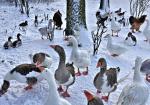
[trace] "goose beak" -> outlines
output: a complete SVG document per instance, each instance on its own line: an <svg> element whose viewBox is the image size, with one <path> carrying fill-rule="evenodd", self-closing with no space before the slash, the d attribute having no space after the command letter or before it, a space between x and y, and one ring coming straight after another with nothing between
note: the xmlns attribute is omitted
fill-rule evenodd
<svg viewBox="0 0 150 105"><path fill-rule="evenodd" d="M96 68L98 68L102 66L102 65L99 61L96 66Z"/></svg>
<svg viewBox="0 0 150 105"><path fill-rule="evenodd" d="M93 94L86 90L84 90L84 93L88 101L92 101L90 100L94 99L94 95Z"/></svg>
<svg viewBox="0 0 150 105"><path fill-rule="evenodd" d="M52 48L55 48L56 45L48 45Z"/></svg>

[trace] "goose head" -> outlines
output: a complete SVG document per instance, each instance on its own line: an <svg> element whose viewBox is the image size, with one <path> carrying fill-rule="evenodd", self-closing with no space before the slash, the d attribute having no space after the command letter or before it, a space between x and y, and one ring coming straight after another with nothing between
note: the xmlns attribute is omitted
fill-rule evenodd
<svg viewBox="0 0 150 105"><path fill-rule="evenodd" d="M63 47L62 47L59 45L50 45L50 47L54 49L54 50L60 54L64 51Z"/></svg>
<svg viewBox="0 0 150 105"><path fill-rule="evenodd" d="M17 39L20 39L21 34L19 32L17 35Z"/></svg>
<svg viewBox="0 0 150 105"><path fill-rule="evenodd" d="M106 68L107 67L107 63L105 59L104 58L100 58L97 63L97 66L95 67L100 68L98 67L102 68Z"/></svg>
<svg viewBox="0 0 150 105"><path fill-rule="evenodd" d="M12 39L11 35L9 38L8 36L8 41L11 41Z"/></svg>
<svg viewBox="0 0 150 105"><path fill-rule="evenodd" d="M73 42L77 43L77 41L75 37L71 35L69 37L68 35L67 41L69 42Z"/></svg>
<svg viewBox="0 0 150 105"><path fill-rule="evenodd" d="M88 101L90 101L94 99L94 95L90 92L86 90L84 90L84 93Z"/></svg>

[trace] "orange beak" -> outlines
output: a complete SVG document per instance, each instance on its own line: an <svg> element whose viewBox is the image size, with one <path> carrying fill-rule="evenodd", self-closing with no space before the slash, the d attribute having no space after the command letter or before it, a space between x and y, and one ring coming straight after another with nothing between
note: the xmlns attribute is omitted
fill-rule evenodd
<svg viewBox="0 0 150 105"><path fill-rule="evenodd" d="M100 62L98 62L96 67L98 68L102 66L102 63Z"/></svg>
<svg viewBox="0 0 150 105"><path fill-rule="evenodd" d="M55 48L56 45L48 45L52 48Z"/></svg>
<svg viewBox="0 0 150 105"><path fill-rule="evenodd" d="M94 95L88 91L86 90L84 90L84 93L88 101L90 101L94 99Z"/></svg>

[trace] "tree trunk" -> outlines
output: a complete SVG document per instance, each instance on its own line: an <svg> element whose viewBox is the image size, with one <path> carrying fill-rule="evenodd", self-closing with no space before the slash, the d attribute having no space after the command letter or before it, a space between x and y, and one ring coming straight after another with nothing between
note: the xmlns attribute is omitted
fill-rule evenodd
<svg viewBox="0 0 150 105"><path fill-rule="evenodd" d="M79 9L79 24L85 28L86 29L87 29L86 20L86 11L85 13L86 9L85 0L80 0Z"/></svg>
<svg viewBox="0 0 150 105"><path fill-rule="evenodd" d="M73 1L75 0L67 0L67 4L66 13L67 13L66 17L67 15L66 20L66 30L68 35L72 35L73 33L74 23L73 19L74 21L74 16L73 12L74 14L73 9L74 2Z"/></svg>

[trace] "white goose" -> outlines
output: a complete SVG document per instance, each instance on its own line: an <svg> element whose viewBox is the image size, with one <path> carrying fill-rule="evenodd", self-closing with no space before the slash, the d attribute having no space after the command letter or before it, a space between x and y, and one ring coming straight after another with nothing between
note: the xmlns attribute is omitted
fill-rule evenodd
<svg viewBox="0 0 150 105"><path fill-rule="evenodd" d="M118 22L115 21L114 14L112 14L111 25L112 35L112 37L114 32L117 33L116 37L117 36L118 37L118 33L121 29L121 27Z"/></svg>
<svg viewBox="0 0 150 105"><path fill-rule="evenodd" d="M87 75L88 73L88 67L90 63L90 57L89 53L85 50L80 50L78 47L78 43L75 37L73 36L69 36L68 39L69 42L73 43L73 46L70 58L70 61L74 63L74 65L78 67L78 73L75 74L78 76L82 75L81 74L79 70L79 68L86 68L87 70L83 72L83 75Z"/></svg>
<svg viewBox="0 0 150 105"><path fill-rule="evenodd" d="M112 39L110 35L106 35L105 38L108 38L107 47L107 48L111 55L115 57L116 56L118 56L127 51L127 49L122 47L118 45L116 45L112 43Z"/></svg>
<svg viewBox="0 0 150 105"><path fill-rule="evenodd" d="M150 29L148 29L149 27L149 20L146 19L147 24L146 25L143 31L143 33L146 38L145 42L146 41L148 41L150 44Z"/></svg>
<svg viewBox="0 0 150 105"><path fill-rule="evenodd" d="M56 83L54 77L54 76L50 70L48 72L48 70L46 67L45 69L41 74L39 78L42 76L45 80L46 78L46 80L48 83L49 87L49 91L47 92L49 92L47 100L44 104L45 105L71 105L71 103L70 103L66 100L60 97L58 92L57 89Z"/></svg>
<svg viewBox="0 0 150 105"><path fill-rule="evenodd" d="M125 86L118 100L117 105L146 105L146 101L148 100L149 94L149 89L145 82L144 81L144 80L145 79L141 78L140 69L142 63L142 59L139 57L137 57L135 61L135 66L134 73L133 82L129 85Z"/></svg>

